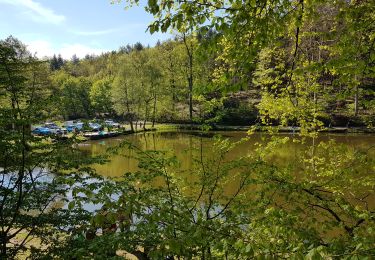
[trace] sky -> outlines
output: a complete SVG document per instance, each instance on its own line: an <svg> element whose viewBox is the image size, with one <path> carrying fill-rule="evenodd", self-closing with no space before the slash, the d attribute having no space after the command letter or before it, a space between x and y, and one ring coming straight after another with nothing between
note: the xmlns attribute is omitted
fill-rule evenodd
<svg viewBox="0 0 375 260"><path fill-rule="evenodd" d="M146 31L148 25L153 19L152 15L145 12L143 6L137 6L124 10L125 2L111 4L111 0L0 0L0 39L4 39L11 35L17 38L27 45L29 50L40 58L61 54L65 59L69 59L75 54L80 58L88 54L98 55L106 51L118 50L120 46L140 42L145 45L154 46L158 39L162 41L171 38L169 34L156 33L152 35Z"/></svg>

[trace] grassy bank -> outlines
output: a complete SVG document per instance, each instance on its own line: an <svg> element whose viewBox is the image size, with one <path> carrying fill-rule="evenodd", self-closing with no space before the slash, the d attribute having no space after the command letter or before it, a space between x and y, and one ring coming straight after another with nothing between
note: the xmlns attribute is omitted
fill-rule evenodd
<svg viewBox="0 0 375 260"><path fill-rule="evenodd" d="M204 125L196 124L156 124L156 130L197 130L220 131L247 131L253 127L249 125L247 126L238 126L220 125L216 125L208 127ZM334 133L375 133L375 128L359 127L333 127L329 128L323 128L319 130L319 132ZM276 126L271 128L277 129L280 132L290 132L288 133L300 132L300 127L280 127ZM263 131L267 131L267 127L260 126L256 127L256 131L262 132Z"/></svg>

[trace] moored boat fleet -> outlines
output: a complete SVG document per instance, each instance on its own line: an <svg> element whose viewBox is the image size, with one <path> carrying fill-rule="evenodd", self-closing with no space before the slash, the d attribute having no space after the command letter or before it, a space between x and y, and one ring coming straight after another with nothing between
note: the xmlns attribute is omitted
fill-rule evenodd
<svg viewBox="0 0 375 260"><path fill-rule="evenodd" d="M79 120L75 121L67 121L60 125L54 122L47 122L41 125L35 126L32 127L32 132L34 135L45 136L53 136L67 138L70 133L75 133L80 135L87 139L94 140L118 136L123 132L125 132L125 128L118 123L113 120L108 119L104 121L87 121L83 122Z"/></svg>

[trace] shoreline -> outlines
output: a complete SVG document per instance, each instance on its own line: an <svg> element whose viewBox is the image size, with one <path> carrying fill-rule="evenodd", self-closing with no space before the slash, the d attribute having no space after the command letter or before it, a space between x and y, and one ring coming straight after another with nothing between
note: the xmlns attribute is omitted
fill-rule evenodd
<svg viewBox="0 0 375 260"><path fill-rule="evenodd" d="M245 132L249 130L252 126L232 126L216 125L210 129L204 130L204 125L194 124L156 124L153 128L139 129L132 131L126 127L120 128L116 135L112 136L102 136L104 137L96 136L93 138L86 137L82 134L78 137L84 142L92 140L100 140L110 138L117 136L124 136L128 135L159 131L176 131L180 130L189 131L213 132L218 131L240 131ZM351 134L375 134L375 128L353 127L354 128L340 127L334 127L332 128L324 128L318 131L320 133L328 133ZM279 133L300 133L300 127L282 127L272 126L271 129L275 129ZM255 132L266 132L267 130L265 126L260 126L255 129Z"/></svg>
<svg viewBox="0 0 375 260"><path fill-rule="evenodd" d="M354 133L373 134L375 133L375 128L357 127L335 127L327 128L328 127L318 130L318 132L325 133L346 133L350 134ZM172 129L187 130L202 130L203 125L195 124L175 124L164 124L156 125L156 130ZM255 125L241 126L214 125L207 131L247 131ZM271 126L272 129L278 129L278 132L283 133L296 133L300 132L300 127L285 127ZM258 126L255 131L258 132L263 132L267 131L266 126Z"/></svg>

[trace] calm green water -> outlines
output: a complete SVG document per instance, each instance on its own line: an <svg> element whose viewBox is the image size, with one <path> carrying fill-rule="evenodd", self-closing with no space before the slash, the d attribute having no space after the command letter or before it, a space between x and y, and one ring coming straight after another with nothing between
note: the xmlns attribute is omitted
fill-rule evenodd
<svg viewBox="0 0 375 260"><path fill-rule="evenodd" d="M213 134L218 134L225 138L229 138L229 140L235 142L246 136L246 132L219 132L204 134L194 131L172 131L170 132L150 132L107 139L86 142L80 145L80 149L89 154L95 155L104 154L108 148L115 147L124 141L130 142L142 150L157 150L168 151L175 154L181 163L181 169L189 169L193 162L193 158L199 156L201 152L207 157L215 157L212 147L214 142ZM102 175L114 177L119 176L129 171L133 171L137 169L137 161L126 156L133 154L127 148L123 148L118 155L112 155L109 162L103 165L95 165L96 170ZM315 142L326 141L333 139L338 143L344 143L356 149L366 150L375 145L375 135L363 135L326 134L319 137ZM291 142L278 148L272 160L282 163L294 160L300 155L301 151L312 143L312 139L306 139L304 144ZM254 148L254 144L265 142L261 139L269 137L264 133L256 133L250 137L249 141L241 144L228 154L227 158L228 160L244 156ZM281 136L287 136L299 139L299 138L290 134L280 135ZM375 147L369 150L371 154L375 154Z"/></svg>
<svg viewBox="0 0 375 260"><path fill-rule="evenodd" d="M104 154L108 148L115 147L125 141L130 142L142 150L159 150L168 151L172 154L175 154L181 163L178 171L182 176L181 180L187 188L184 192L191 195L194 194L194 187L193 183L197 180L194 176L194 171L189 171L193 166L194 158L200 158L201 154L208 158L217 156L213 150L214 140L212 134L208 135L202 135L198 132L178 131L170 132L151 132L125 136L109 139L85 142L80 148L87 154L95 155ZM94 167L101 175L114 177L123 175L126 172L137 170L137 166L138 162L134 159L128 157L135 153L126 148L120 148L120 154L110 156L111 161L103 165L95 165ZM333 139L339 144L345 144L354 149L367 151L373 156L375 156L375 135L357 135L329 134L320 136L314 143L317 144L322 141L326 141ZM304 143L298 142L289 142L276 148L269 160L278 164L297 162L302 153L311 147L313 139L306 139ZM264 143L264 139L270 138L270 136L264 133L257 133L251 136L249 140L237 146L226 156L226 160L234 159L249 154L256 147L255 143ZM223 191L225 195L235 194L239 185L238 179L235 177L224 184ZM214 134L219 134L233 142L238 141L247 136L245 132L218 132ZM371 209L375 209L375 198L373 194L362 201L353 201L353 203L359 206L365 206ZM337 230L331 230L326 236L340 236L341 231ZM277 195L274 198L275 202L284 205L283 198ZM318 220L326 220L325 214L315 213ZM290 137L301 141L301 138L288 134L284 134L280 137ZM163 185L166 183L161 180L157 180L151 185ZM373 166L372 169L364 168L364 172L371 173ZM249 186L250 192L257 188L254 186Z"/></svg>

